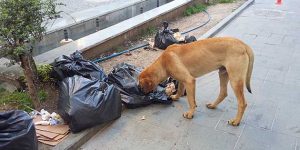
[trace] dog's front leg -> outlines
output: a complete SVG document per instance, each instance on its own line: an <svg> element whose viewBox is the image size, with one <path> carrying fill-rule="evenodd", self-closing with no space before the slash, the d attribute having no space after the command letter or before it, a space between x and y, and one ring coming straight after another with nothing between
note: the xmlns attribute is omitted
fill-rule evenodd
<svg viewBox="0 0 300 150"><path fill-rule="evenodd" d="M188 77L184 83L183 83L186 88L187 95L187 99L189 104L189 111L185 112L183 115L183 117L190 119L193 118L194 113L196 108L195 93L195 83L196 85L195 80L196 82L195 78L191 77Z"/></svg>
<svg viewBox="0 0 300 150"><path fill-rule="evenodd" d="M178 88L176 93L177 94L173 95L170 96L173 101L174 99L174 101L179 99L184 93L185 89L184 86L185 85L181 82L178 83Z"/></svg>

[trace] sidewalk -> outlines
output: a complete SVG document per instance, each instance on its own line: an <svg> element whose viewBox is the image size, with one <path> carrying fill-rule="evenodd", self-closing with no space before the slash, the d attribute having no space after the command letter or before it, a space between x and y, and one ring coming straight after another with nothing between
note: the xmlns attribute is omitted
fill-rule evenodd
<svg viewBox="0 0 300 150"><path fill-rule="evenodd" d="M251 86L254 94L246 93L246 98L248 102L248 107L245 113L243 121L239 127L234 127L227 125L227 121L235 116L237 109L237 103L230 87L229 89L229 95L219 107L215 110L210 110L205 107L205 103L213 100L217 97L219 89L219 81L217 72L214 72L197 79L197 92L196 96L198 106L196 114L192 120L187 120L182 117L182 113L187 110L188 106L185 97L176 102L171 105L153 105L143 108L128 110L123 111L121 118L117 120L110 126L98 133L80 148L85 150L96 149L108 149L112 150L127 149L151 149L163 150L167 149L218 150L230 150L234 149L253 150L300 150L300 78L300 21L299 17L300 13L300 1L294 0L283 0L282 5L275 5L275 1L265 0L257 0L256 2L225 27L217 36L231 36L239 38L247 43L253 48L255 55L255 62ZM145 116L145 120L140 119Z"/></svg>

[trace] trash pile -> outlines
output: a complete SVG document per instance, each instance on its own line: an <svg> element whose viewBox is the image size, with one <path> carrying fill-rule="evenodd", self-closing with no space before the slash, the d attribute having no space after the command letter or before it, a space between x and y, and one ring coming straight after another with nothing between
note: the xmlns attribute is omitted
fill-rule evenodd
<svg viewBox="0 0 300 150"><path fill-rule="evenodd" d="M59 143L68 136L69 132L69 126L65 124L63 119L60 116L60 115L54 112L50 114L49 112L43 109L40 112L36 111L31 112L30 114L33 119L34 124L35 124L37 140L42 143L53 146L57 145Z"/></svg>
<svg viewBox="0 0 300 150"><path fill-rule="evenodd" d="M154 45L154 47L165 50L167 47L173 44L180 44L193 42L198 40L193 36L187 36L183 37L180 32L179 34L179 29L171 29L167 26L169 26L168 22L164 21L163 24L163 30L158 31L155 36Z"/></svg>
<svg viewBox="0 0 300 150"><path fill-rule="evenodd" d="M112 68L114 69L108 74L108 81L109 83L114 85L120 90L122 103L128 108L134 108L146 106L153 103L156 103L169 104L173 102L165 92L165 87L168 85L159 85L154 92L152 92L146 95L143 94L138 87L138 83L137 79L142 70L141 69L129 64L125 63L121 63Z"/></svg>
<svg viewBox="0 0 300 150"><path fill-rule="evenodd" d="M58 112L66 123L68 124L72 132L76 133L99 124L113 120L119 118L121 115L121 99L119 90L113 85L106 83L107 77L104 72L99 66L92 62L84 59L78 51L77 51L69 57L64 55L56 59L53 64L53 76L60 78L59 85L59 91Z"/></svg>
<svg viewBox="0 0 300 150"><path fill-rule="evenodd" d="M172 102L168 95L166 94L165 89L167 87L168 81L158 86L156 90L150 94L144 95L138 87L137 77L141 73L141 69L126 63L122 63L114 67L112 71L107 76L99 66L90 61L82 59L81 53L77 51L70 56L62 56L56 59L53 64L53 76L59 79L59 93L58 112L66 123L69 125L70 129L73 133L76 133L99 124L119 118L121 115L122 103L128 108L134 108L146 106L153 103L158 103L169 104ZM174 82L170 80L169 83Z"/></svg>
<svg viewBox="0 0 300 150"><path fill-rule="evenodd" d="M69 56L64 55L58 58L51 64L53 67L51 77L58 79L59 91L58 112L50 113L43 109L40 112L36 111L31 112L29 116L25 111L12 111L0 113L0 149L18 149L21 147L25 150L37 150L37 140L45 144L54 146L67 137L70 132L76 133L88 128L117 119L121 116L122 102L126 108L132 108L143 107L148 105L157 103L164 104L171 104L170 95L175 93L178 86L178 82L171 78L163 82L152 92L145 95L138 87L138 77L142 70L132 65L124 63L116 65L108 75L104 73L103 69L94 63L83 58L79 51L77 51ZM155 39L155 43L157 47L164 49L169 45L176 43L180 43L172 33L176 30L169 30L166 23L164 31L159 32Z"/></svg>

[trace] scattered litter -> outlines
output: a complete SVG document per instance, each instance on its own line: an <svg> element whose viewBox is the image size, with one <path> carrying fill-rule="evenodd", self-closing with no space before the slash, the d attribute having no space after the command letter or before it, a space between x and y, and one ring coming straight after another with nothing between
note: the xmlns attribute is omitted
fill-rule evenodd
<svg viewBox="0 0 300 150"><path fill-rule="evenodd" d="M64 120L62 119L60 115L54 112L53 111L51 115L48 111L47 111L43 109L42 108L40 112L39 112L35 110L29 113L32 118L35 118L40 115L41 119L41 121L35 122L35 125L53 125L64 124Z"/></svg>
<svg viewBox="0 0 300 150"><path fill-rule="evenodd" d="M40 111L40 112L42 119L42 120L46 121L44 120L49 120L50 118L51 117L49 112L43 109Z"/></svg>
<svg viewBox="0 0 300 150"><path fill-rule="evenodd" d="M165 93L169 96L170 96L174 93L176 92L176 88L174 83L172 82L170 83L168 83L165 89Z"/></svg>
<svg viewBox="0 0 300 150"><path fill-rule="evenodd" d="M129 52L124 54L126 56L131 56L133 54Z"/></svg>
<svg viewBox="0 0 300 150"><path fill-rule="evenodd" d="M141 120L145 120L146 119L144 115L143 117L142 115Z"/></svg>
<svg viewBox="0 0 300 150"><path fill-rule="evenodd" d="M34 123L36 124L34 125L50 125L50 122L48 121L39 121Z"/></svg>

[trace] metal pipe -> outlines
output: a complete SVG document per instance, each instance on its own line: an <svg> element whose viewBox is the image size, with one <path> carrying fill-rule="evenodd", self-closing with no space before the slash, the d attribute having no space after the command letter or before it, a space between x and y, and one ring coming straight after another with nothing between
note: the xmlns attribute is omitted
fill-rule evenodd
<svg viewBox="0 0 300 150"><path fill-rule="evenodd" d="M145 47L151 45L148 43L142 43L144 44L140 44L136 46L126 50L116 53L114 53L108 56L100 58L93 60L94 63L98 63L112 58L123 54L128 52L133 51L137 49Z"/></svg>
<svg viewBox="0 0 300 150"><path fill-rule="evenodd" d="M206 13L208 17L208 20L204 23L200 25L186 31L181 32L181 34L185 34L200 28L207 24L209 21L210 23L211 17L207 11L205 10L204 9L204 13Z"/></svg>

